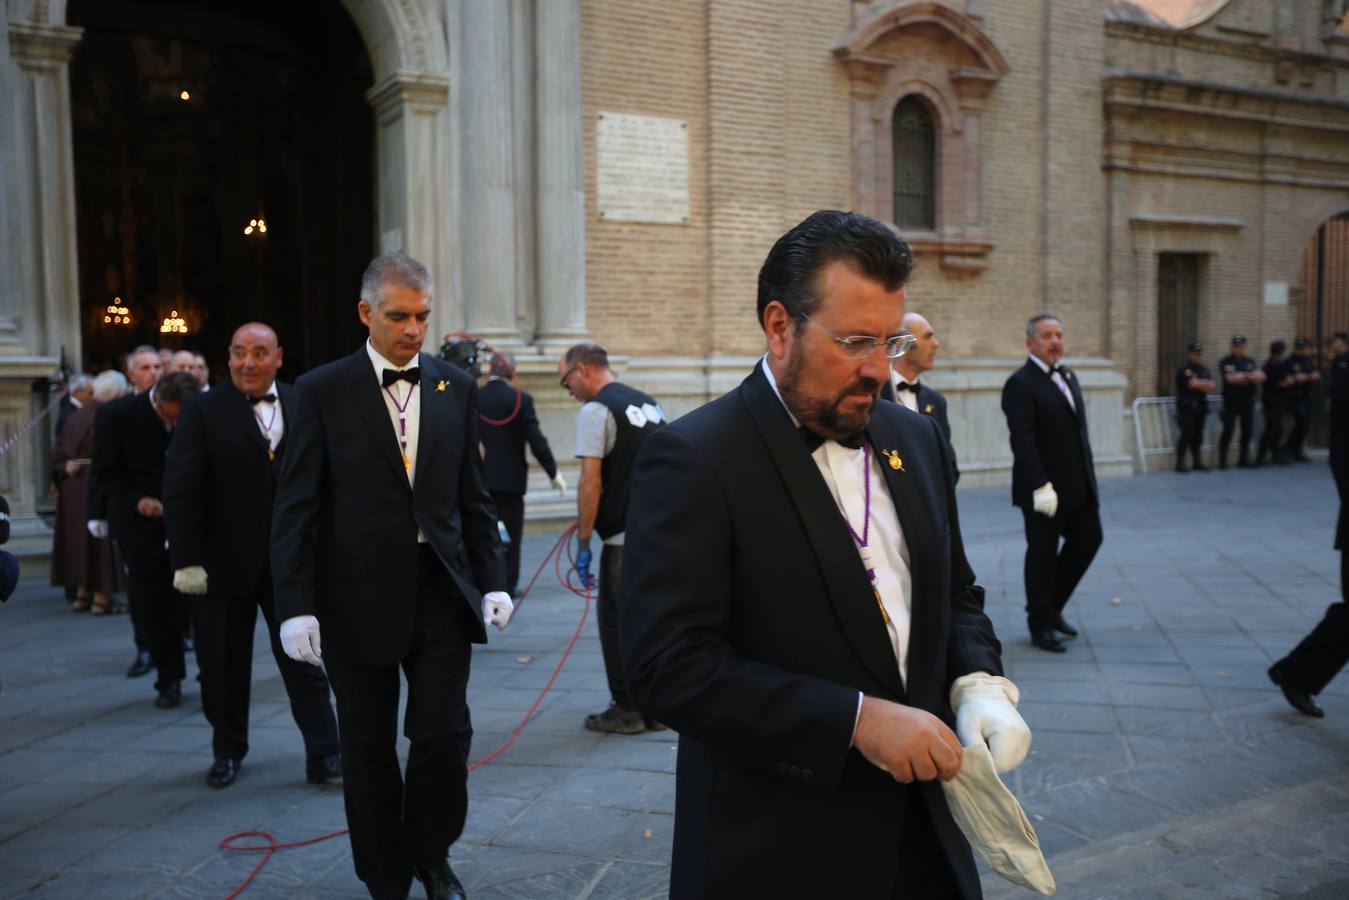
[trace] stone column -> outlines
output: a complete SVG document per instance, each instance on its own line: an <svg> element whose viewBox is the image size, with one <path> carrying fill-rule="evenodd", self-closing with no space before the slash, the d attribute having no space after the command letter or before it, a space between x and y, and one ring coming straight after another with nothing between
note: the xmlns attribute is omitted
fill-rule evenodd
<svg viewBox="0 0 1349 900"><path fill-rule="evenodd" d="M538 158L537 193L537 269L539 331L537 344L547 356L563 350L587 336L585 312L585 215L583 170L579 0L548 0L538 4L536 25Z"/></svg>
<svg viewBox="0 0 1349 900"><path fill-rule="evenodd" d="M56 357L64 345L71 360L80 360L80 307L68 65L71 52L83 34L79 28L9 23L9 49L20 73L6 93L14 100L15 123L10 148L14 155L8 170L14 188L15 210L9 221L10 247L18 251L8 259L22 261L11 283L18 291L17 303L9 307L0 306L0 353L6 343L16 350Z"/></svg>
<svg viewBox="0 0 1349 900"><path fill-rule="evenodd" d="M427 349L434 354L442 335L459 327L455 317L449 248L449 218L440 204L447 195L446 178L447 173L444 119L449 91L449 79L442 75L395 73L369 89L366 96L375 113L378 184L378 252L401 250L422 262L430 270L435 290L432 327Z"/></svg>
<svg viewBox="0 0 1349 900"><path fill-rule="evenodd" d="M500 0L464 0L461 8L463 63L458 69L465 79L461 94L463 133L463 221L462 243L463 287L468 330L503 348L517 349L523 345L516 322L516 220L514 168L511 5Z"/></svg>

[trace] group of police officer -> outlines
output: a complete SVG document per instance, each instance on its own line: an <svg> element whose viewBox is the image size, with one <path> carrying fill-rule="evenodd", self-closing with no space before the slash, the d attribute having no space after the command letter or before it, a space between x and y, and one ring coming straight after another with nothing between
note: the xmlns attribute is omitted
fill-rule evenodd
<svg viewBox="0 0 1349 900"><path fill-rule="evenodd" d="M1175 391L1179 429L1175 471L1209 471L1202 461L1200 451L1208 409L1206 397L1222 388L1221 430L1218 448L1218 468L1227 468L1232 435L1240 422L1238 467L1274 463L1307 462L1304 445L1309 430L1313 387L1322 377L1308 338L1296 337L1292 357L1286 356L1287 343L1279 339L1270 343L1270 355L1262 367L1246 354L1247 339L1239 334L1232 337L1231 352L1219 362L1220 380L1202 363L1203 345L1197 341L1189 345L1186 362L1175 373ZM1330 395L1336 395L1349 368L1349 334L1338 332L1329 341L1332 359ZM1265 423L1253 462L1249 454L1256 396L1262 385ZM1294 424L1285 442L1283 435L1284 417L1291 414ZM1192 464L1187 465L1187 452Z"/></svg>

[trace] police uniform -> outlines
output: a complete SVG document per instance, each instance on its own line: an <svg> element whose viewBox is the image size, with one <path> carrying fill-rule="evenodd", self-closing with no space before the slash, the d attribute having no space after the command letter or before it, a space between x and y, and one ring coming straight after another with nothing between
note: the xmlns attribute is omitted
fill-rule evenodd
<svg viewBox="0 0 1349 900"><path fill-rule="evenodd" d="M1294 417L1294 424L1284 448L1286 454L1299 461L1308 461L1304 449L1304 442L1309 430L1313 382L1309 380L1290 385L1287 390L1287 410ZM1316 360L1310 355L1297 355L1296 353L1287 360L1286 374L1311 374L1319 371ZM1302 349L1308 347L1309 343L1306 338L1298 337L1295 341L1295 348Z"/></svg>
<svg viewBox="0 0 1349 900"><path fill-rule="evenodd" d="M1222 428L1219 441L1218 458L1219 468L1226 468L1230 441L1237 422L1241 425L1237 466L1245 467L1250 464L1249 453L1257 385L1251 381L1241 384L1227 383L1227 376L1234 373L1250 374L1257 370L1257 363L1249 357L1230 354L1219 362L1219 371L1223 380L1222 387L1223 404L1222 411ZM1243 335L1235 335L1232 341L1233 346L1244 346L1247 342Z"/></svg>
<svg viewBox="0 0 1349 900"><path fill-rule="evenodd" d="M1285 409L1286 390L1281 383L1286 374L1287 360L1282 357L1287 345L1282 341L1272 341L1270 347L1270 355L1262 367L1266 377L1263 390L1264 429L1261 436L1255 464L1259 466L1267 462L1281 462L1279 456L1282 437L1282 421Z"/></svg>
<svg viewBox="0 0 1349 900"><path fill-rule="evenodd" d="M1200 451L1207 412L1207 395L1205 391L1190 389L1189 382L1193 379L1208 380L1212 378L1211 372L1201 364L1195 364L1187 362L1177 370L1175 378L1175 394L1177 402L1177 415L1180 432L1177 447L1176 472L1188 471L1185 462L1185 452L1188 447L1191 454L1193 467L1196 471L1209 471L1202 463ZM1189 352L1199 352L1203 347L1197 342L1190 345Z"/></svg>

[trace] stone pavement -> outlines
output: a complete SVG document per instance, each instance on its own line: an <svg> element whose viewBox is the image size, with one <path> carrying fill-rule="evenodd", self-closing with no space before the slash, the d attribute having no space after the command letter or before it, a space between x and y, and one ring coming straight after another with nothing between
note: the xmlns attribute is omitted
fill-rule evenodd
<svg viewBox="0 0 1349 900"><path fill-rule="evenodd" d="M1064 898L1345 897L1349 887L1349 678L1339 680L1320 698L1329 718L1312 721L1290 711L1263 670L1298 640L1337 595L1338 557L1330 547L1337 499L1326 466L1314 465L1181 476L1166 474L1103 482L1106 545L1067 613L1083 633L1065 656L1041 653L1026 642L1021 610L1022 522L1002 489L961 493L965 538L1035 737L1032 756L1008 781L1033 819ZM209 737L191 681L181 709L154 710L150 680L122 677L131 656L128 621L70 614L57 591L27 581L0 613L0 897L224 897L257 859L216 849L224 834L263 827L286 841L343 827L340 789L305 785L301 744L263 640L256 646L252 749L236 786L214 793L201 782L210 760ZM665 895L672 821L676 736L600 737L580 729L581 717L607 702L593 614L571 659L516 745L471 777L470 823L452 858L473 898L639 898ZM470 693L476 730L475 759L504 741L547 680L579 620L581 601L543 581L510 629L476 654ZM278 853L243 897L361 897L344 838ZM990 899L1031 896L990 874L984 882ZM543 556L552 538L527 539L527 572Z"/></svg>

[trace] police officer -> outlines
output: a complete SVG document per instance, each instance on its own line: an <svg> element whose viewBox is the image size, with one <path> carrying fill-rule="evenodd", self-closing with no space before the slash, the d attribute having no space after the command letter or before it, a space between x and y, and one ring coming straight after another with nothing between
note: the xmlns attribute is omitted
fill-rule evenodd
<svg viewBox="0 0 1349 900"><path fill-rule="evenodd" d="M1288 461L1281 456L1282 426L1286 403L1287 388L1292 382L1287 373L1286 342L1276 339L1270 343L1270 354L1262 368L1265 375L1263 399L1263 408L1265 423L1259 444L1255 464L1259 466L1269 462L1282 464Z"/></svg>
<svg viewBox="0 0 1349 900"><path fill-rule="evenodd" d="M1265 376L1253 360L1246 356L1247 338L1238 334L1232 338L1230 354L1222 359L1219 364L1222 380L1223 407L1221 416L1222 424L1218 453L1218 466L1222 469L1228 468L1228 447L1238 419L1241 425L1237 466L1246 467L1250 465L1249 453L1255 400L1259 384L1265 380Z"/></svg>
<svg viewBox="0 0 1349 900"><path fill-rule="evenodd" d="M1207 395L1217 389L1211 373L1201 362L1202 344L1197 341L1189 345L1186 363L1177 370L1175 380L1175 394L1177 402L1177 414L1180 430L1175 471L1181 473L1189 471L1185 464L1185 450L1190 449L1194 471L1206 472L1210 470L1202 462L1200 451L1207 412Z"/></svg>
<svg viewBox="0 0 1349 900"><path fill-rule="evenodd" d="M1293 355L1288 361L1287 374L1292 380L1288 392L1288 410L1294 416L1294 425L1284 449L1286 455L1299 462L1310 462L1304 451L1304 443L1309 427L1313 385L1322 379L1315 359L1310 355L1310 343L1307 338L1300 336L1295 339Z"/></svg>

